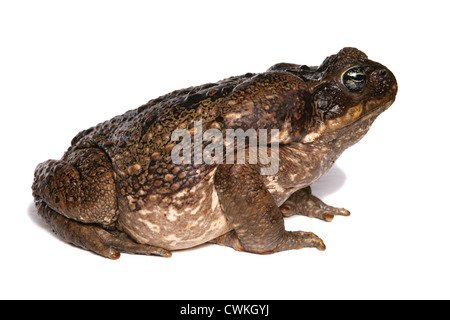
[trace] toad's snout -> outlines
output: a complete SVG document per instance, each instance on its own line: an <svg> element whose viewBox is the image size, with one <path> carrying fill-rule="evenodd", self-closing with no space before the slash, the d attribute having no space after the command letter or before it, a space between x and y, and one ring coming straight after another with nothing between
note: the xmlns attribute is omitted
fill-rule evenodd
<svg viewBox="0 0 450 320"><path fill-rule="evenodd" d="M377 89L375 92L377 96L387 96L388 100L392 100L395 98L398 88L396 79L394 75L390 70L385 67L380 67L372 72L370 76L370 81Z"/></svg>

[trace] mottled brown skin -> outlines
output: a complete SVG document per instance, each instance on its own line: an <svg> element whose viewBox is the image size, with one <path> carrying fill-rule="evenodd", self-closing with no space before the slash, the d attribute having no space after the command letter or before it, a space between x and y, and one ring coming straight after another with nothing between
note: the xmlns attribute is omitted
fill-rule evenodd
<svg viewBox="0 0 450 320"><path fill-rule="evenodd" d="M325 249L323 241L312 233L285 231L283 217L298 214L331 221L335 215L349 215L348 210L329 207L312 195L309 186L329 169L344 150L358 141L366 134L376 117L393 103L397 90L396 80L392 73L382 65L367 59L365 54L354 48L345 48L337 54L328 57L319 68L285 63L274 65L267 72L233 77L214 83L175 91L78 134L61 160L50 160L37 166L32 189L38 212L58 236L70 243L109 258L118 258L121 252L170 256L172 250L188 248L207 242L230 246L237 250L258 253L269 253L306 247ZM279 171L272 175L260 175L261 164L173 164L170 154L177 142L171 140L171 134L176 128L194 129L194 121L202 119L203 130L214 128L224 133L226 129L280 129L278 150L273 145L270 152L279 152Z"/></svg>

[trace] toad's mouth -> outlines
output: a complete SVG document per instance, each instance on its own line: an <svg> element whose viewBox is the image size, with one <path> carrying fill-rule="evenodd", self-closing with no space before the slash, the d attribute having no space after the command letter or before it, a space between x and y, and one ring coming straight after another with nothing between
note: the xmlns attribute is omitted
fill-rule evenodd
<svg viewBox="0 0 450 320"><path fill-rule="evenodd" d="M352 125L355 123L359 123L373 117L376 117L386 110L392 105L396 98L394 98L384 103L379 105L375 102L371 102L364 104L360 104L350 108L344 116L334 119L328 120L326 124L329 129L334 130L339 129L343 129Z"/></svg>
<svg viewBox="0 0 450 320"><path fill-rule="evenodd" d="M357 119L357 121L364 121L371 117L376 116L377 116L388 109L394 102L395 100L394 98L386 103L374 108L375 109L370 110L363 115L360 119Z"/></svg>

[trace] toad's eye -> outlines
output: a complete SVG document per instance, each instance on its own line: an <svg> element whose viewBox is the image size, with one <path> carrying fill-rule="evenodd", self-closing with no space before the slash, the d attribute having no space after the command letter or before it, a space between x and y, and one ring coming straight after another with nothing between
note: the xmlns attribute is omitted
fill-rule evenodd
<svg viewBox="0 0 450 320"><path fill-rule="evenodd" d="M361 66L357 66L351 68L347 70L342 74L341 81L345 86L349 90L352 92L357 92L361 90L362 90L366 83L366 75L364 71Z"/></svg>

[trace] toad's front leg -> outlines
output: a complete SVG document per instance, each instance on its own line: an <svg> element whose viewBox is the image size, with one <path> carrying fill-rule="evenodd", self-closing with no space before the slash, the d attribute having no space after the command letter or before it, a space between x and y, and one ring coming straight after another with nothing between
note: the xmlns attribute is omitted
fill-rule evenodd
<svg viewBox="0 0 450 320"><path fill-rule="evenodd" d="M263 254L307 247L314 247L320 250L324 250L325 246L322 240L312 233L299 231L291 232L285 230L283 216L270 193L266 188L260 176L259 169L246 165L221 165L215 173L215 186L221 206L228 221L235 229L211 242L231 246L237 250Z"/></svg>
<svg viewBox="0 0 450 320"><path fill-rule="evenodd" d="M284 216L303 215L316 218L327 221L332 221L335 215L349 216L351 214L348 210L341 208L337 208L327 205L320 200L316 197L312 195L311 191L311 187L307 187L299 190L292 194L283 204L280 209Z"/></svg>

